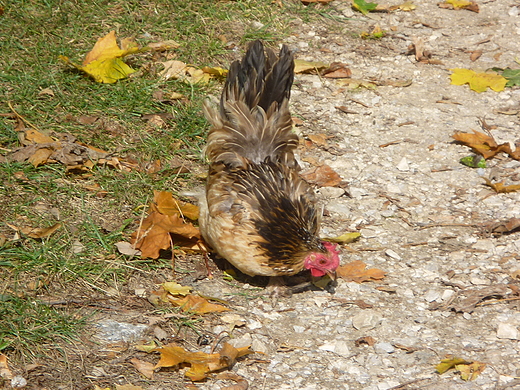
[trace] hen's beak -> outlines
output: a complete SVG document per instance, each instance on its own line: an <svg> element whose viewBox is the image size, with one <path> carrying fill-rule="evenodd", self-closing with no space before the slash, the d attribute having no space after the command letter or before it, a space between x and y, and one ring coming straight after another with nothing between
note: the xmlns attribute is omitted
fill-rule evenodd
<svg viewBox="0 0 520 390"><path fill-rule="evenodd" d="M330 280L336 281L337 277L337 275L336 270L326 270L327 275L332 279Z"/></svg>

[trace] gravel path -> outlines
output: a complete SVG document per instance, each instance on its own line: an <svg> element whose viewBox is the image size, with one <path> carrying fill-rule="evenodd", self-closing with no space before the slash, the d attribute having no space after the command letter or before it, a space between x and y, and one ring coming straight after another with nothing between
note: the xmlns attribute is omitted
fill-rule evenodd
<svg viewBox="0 0 520 390"><path fill-rule="evenodd" d="M382 283L356 283L339 280L334 295L324 291L308 291L278 300L274 305L263 299L232 299L233 309L246 325L233 331L235 344L253 342L253 349L263 352L268 363L247 364L245 359L233 369L248 380L251 389L362 389L367 390L408 389L520 389L520 362L518 294L520 261L519 233L494 237L484 225L520 216L519 193L497 194L484 185L483 176L515 182L519 179L520 163L504 156L489 161L486 169L472 169L459 164L459 159L470 154L469 148L453 143L453 132L483 131L478 118L483 118L499 142L518 140L520 88L476 93L467 86L450 86L450 68L486 69L491 67L514 68L520 41L520 5L511 0L481 1L479 13L441 9L435 1L421 1L415 12L379 13L344 24L344 31L329 31L326 26L300 24L297 35L286 41L302 60L348 63L354 78L384 81L413 81L409 87L384 86L353 91L335 81L312 75L297 75L291 105L294 115L303 118L302 135L327 133L329 147L301 151L304 167L310 156L333 167L348 184L347 193L337 188L321 188L320 193L328 213L323 222L322 236L336 236L350 229L362 232L362 238L343 251L343 263L359 260L389 273ZM439 376L434 367L449 354L468 360L487 363L477 380L465 382L452 370ZM414 56L407 54L410 43L419 37L440 64L417 63ZM391 34L379 42L351 39L352 31L371 30L376 23ZM230 288L218 281L202 281L198 288L215 294L216 289L229 301ZM346 16L353 14L347 2L334 1L330 5ZM483 297L512 298L475 306ZM214 389L225 382L211 381L198 388ZM474 50L482 50L482 56L474 62L469 57ZM374 343L355 343L360 337L373 337ZM224 322L212 329L216 334L229 326ZM337 107L346 106L352 113L341 112Z"/></svg>

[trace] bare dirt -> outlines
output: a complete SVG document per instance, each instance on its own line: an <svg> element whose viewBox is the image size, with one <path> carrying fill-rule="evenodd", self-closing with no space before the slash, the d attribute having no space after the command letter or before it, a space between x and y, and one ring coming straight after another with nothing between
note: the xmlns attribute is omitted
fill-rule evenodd
<svg viewBox="0 0 520 390"><path fill-rule="evenodd" d="M298 293L273 303L263 290L243 278L229 285L218 272L212 280L181 279L206 295L224 299L244 324L230 331L234 344L251 344L258 354L241 359L232 370L246 379L251 390L314 389L384 390L389 389L520 389L520 320L519 303L520 236L515 232L503 235L492 234L489 224L520 217L519 193L497 194L484 184L483 176L512 184L519 179L520 163L504 155L490 160L483 170L460 165L459 159L471 154L469 148L454 143L451 136L456 132L483 131L478 118L484 119L497 141L514 143L518 140L520 88L475 93L466 86L450 85L450 68L481 69L515 67L520 37L520 4L514 0L480 1L480 13L440 9L435 1L419 1L414 12L374 13L365 18L352 12L349 3L337 0L329 4L339 15L354 17L343 24L310 25L296 20L298 34L284 40L301 60L347 63L355 79L372 80L379 85L373 89L353 89L317 75L297 75L293 89L291 112L304 122L298 129L302 136L327 134L327 145L303 145L299 154L304 168L319 162L330 165L349 184L345 189L328 187L317 189L326 210L321 234L325 237L335 237L347 231L361 231L362 238L342 251L342 263L359 260L388 273L382 282L361 284L338 280L334 293L316 289ZM131 345L95 338L96 342L84 341L91 350L69 369L77 372L79 381L50 387L52 372L37 368L28 375L33 387L40 382L48 388L86 388L131 383L144 389L216 389L233 384L212 378L194 386L175 370L161 369L152 380L142 379L128 362L133 356L156 364L158 356L135 351ZM181 335L146 300L135 296L136 289L154 289L136 279L121 290L129 296L115 299L124 312L99 304L95 321L110 319L149 326L146 334L163 342L181 340L188 349L208 351L209 346L197 346L195 334L185 327ZM475 381L464 381L452 370L439 376L434 367L449 355L487 364ZM218 333L231 328L216 314L196 325L213 341ZM408 47L421 38L434 63L419 63ZM388 35L380 40L361 40L353 33L370 32L377 23ZM356 343L361 337L372 337L376 344ZM472 62L470 55L482 49L481 57ZM155 282L169 279L158 275Z"/></svg>

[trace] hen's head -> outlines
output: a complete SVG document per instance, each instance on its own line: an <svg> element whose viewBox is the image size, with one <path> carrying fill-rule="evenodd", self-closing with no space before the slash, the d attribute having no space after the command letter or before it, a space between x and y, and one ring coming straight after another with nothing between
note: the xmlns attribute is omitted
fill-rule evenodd
<svg viewBox="0 0 520 390"><path fill-rule="evenodd" d="M322 244L326 251L325 253L319 252L312 252L305 258L304 263L304 267L310 270L312 276L316 277L320 277L329 274L335 280L335 272L340 263L339 252L337 248L337 244L323 241Z"/></svg>

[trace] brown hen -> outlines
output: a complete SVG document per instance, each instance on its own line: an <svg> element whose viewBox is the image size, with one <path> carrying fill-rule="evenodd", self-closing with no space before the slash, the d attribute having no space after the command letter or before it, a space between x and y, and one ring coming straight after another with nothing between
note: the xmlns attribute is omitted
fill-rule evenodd
<svg viewBox="0 0 520 390"><path fill-rule="evenodd" d="M299 166L293 154L298 144L298 137L291 132L292 122L289 110L289 98L294 75L294 59L287 46L283 46L278 56L270 49L265 50L261 41L254 41L241 61L232 62L217 111L205 104L205 115L212 125L209 135L205 152L210 164L205 197L201 200L200 227L205 240L224 258L244 273L250 275L278 276L293 275L305 269L309 269L313 276L333 275L339 264L339 256L335 244L320 240L318 234L320 217L313 190L298 174Z"/></svg>

